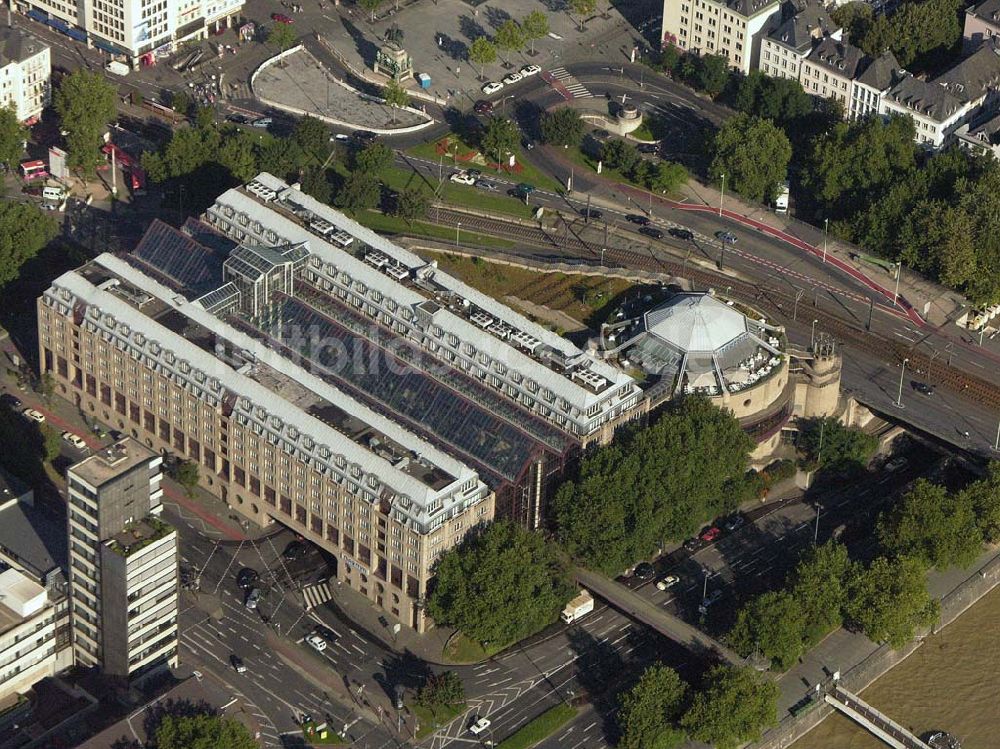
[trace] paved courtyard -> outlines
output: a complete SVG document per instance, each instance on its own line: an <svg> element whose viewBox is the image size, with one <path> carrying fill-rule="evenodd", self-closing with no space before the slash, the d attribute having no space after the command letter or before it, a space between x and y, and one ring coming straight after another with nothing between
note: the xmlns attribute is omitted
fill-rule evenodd
<svg viewBox="0 0 1000 749"><path fill-rule="evenodd" d="M370 129L385 129L409 127L430 121L427 116L404 110L395 109L363 97L342 84L304 48L261 70L257 75L253 85L257 98L293 109L316 114L356 127Z"/></svg>

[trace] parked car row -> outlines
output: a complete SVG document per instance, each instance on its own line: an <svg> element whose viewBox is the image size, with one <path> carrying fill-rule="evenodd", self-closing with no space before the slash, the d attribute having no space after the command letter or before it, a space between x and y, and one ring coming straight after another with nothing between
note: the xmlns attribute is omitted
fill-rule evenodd
<svg viewBox="0 0 1000 749"><path fill-rule="evenodd" d="M499 92L506 86L514 84L526 78L537 74L541 72L541 67L532 64L523 66L519 71L514 71L503 77L500 82L494 81L489 82L483 85L481 89L483 93L489 96Z"/></svg>

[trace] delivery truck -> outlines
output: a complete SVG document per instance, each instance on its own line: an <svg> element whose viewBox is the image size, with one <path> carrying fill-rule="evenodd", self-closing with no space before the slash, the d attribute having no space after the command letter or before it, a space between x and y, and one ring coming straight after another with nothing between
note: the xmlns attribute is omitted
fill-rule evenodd
<svg viewBox="0 0 1000 749"><path fill-rule="evenodd" d="M126 76L130 73L131 69L127 64L117 61L110 61L105 66L107 71L113 74L121 76Z"/></svg>
<svg viewBox="0 0 1000 749"><path fill-rule="evenodd" d="M561 614L562 621L567 624L572 624L590 612L594 610L594 600L591 594L586 590L581 590L579 594L568 603Z"/></svg>

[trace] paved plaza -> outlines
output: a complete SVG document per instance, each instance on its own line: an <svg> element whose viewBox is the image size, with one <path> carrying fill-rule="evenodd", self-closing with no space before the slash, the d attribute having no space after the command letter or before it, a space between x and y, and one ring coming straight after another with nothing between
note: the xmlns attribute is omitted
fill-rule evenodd
<svg viewBox="0 0 1000 749"><path fill-rule="evenodd" d="M258 72L253 84L255 94L261 100L289 111L316 114L334 121L361 128L378 130L411 127L430 122L430 118L425 115L401 109L396 110L361 95L340 82L305 49L299 49L280 61L269 64Z"/></svg>

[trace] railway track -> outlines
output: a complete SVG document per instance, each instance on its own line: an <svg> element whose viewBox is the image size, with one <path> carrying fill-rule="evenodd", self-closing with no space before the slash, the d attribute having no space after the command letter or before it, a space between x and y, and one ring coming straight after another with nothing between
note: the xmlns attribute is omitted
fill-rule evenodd
<svg viewBox="0 0 1000 749"><path fill-rule="evenodd" d="M608 265L686 277L699 287L728 288L728 294L763 312L781 324L795 324L790 313L795 306L795 297L784 290L765 282L753 283L657 256L622 247L620 236L609 236L607 245L589 243L580 236L578 227L566 222L562 231L553 232L511 221L484 217L442 208L433 208L431 214L437 223L454 227L459 224L470 231L517 240L535 248L551 251L568 259L596 260L601 257L601 245L605 247L602 260ZM867 331L863 321L852 322L813 306L809 311L819 328L840 343L886 361L889 366L899 366L905 358L911 370L923 372L938 385L972 398L986 408L1000 411L1000 385L944 363L919 350L916 344L904 344Z"/></svg>

